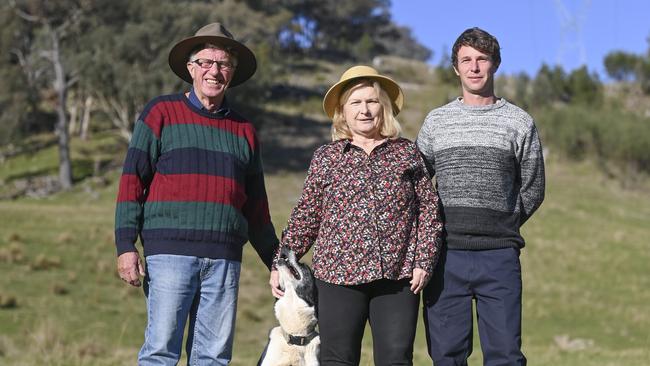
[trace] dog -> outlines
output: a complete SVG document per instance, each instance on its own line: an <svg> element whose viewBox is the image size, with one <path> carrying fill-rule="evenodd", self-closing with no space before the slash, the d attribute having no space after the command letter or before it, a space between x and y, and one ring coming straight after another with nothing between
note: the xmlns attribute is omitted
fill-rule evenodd
<svg viewBox="0 0 650 366"><path fill-rule="evenodd" d="M311 269L305 264L298 262L294 252L286 247L282 247L277 265L280 287L284 290L284 295L276 301L274 308L276 317L280 325L272 329L269 335L269 341L259 361L257 366L318 366L320 338L316 330L317 323L316 308L316 299L314 279Z"/></svg>

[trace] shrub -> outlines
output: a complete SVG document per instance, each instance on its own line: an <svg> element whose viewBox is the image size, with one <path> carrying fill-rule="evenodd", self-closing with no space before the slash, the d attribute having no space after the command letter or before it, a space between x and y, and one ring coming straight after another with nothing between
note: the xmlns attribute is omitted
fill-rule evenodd
<svg viewBox="0 0 650 366"><path fill-rule="evenodd" d="M543 139L543 143L554 147L560 151L566 156L578 160L588 158L594 158L599 161L609 161L626 168L631 167L640 172L650 173L650 120L618 110L605 108L591 108L584 106L551 107L543 111L539 110L534 114Z"/></svg>

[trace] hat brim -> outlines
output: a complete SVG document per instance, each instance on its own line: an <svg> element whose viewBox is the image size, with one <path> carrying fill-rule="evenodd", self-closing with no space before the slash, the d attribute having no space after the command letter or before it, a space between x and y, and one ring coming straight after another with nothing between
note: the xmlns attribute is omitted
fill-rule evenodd
<svg viewBox="0 0 650 366"><path fill-rule="evenodd" d="M402 108L404 99L403 93L399 85L393 80L387 77L380 75L361 75L339 81L328 90L323 100L323 109L329 118L333 118L336 109L339 102L341 91L350 83L359 79L368 79L377 81L385 92L387 93L391 101L394 116L398 115Z"/></svg>
<svg viewBox="0 0 650 366"><path fill-rule="evenodd" d="M257 62L253 52L247 47L241 43L230 38L217 36L194 36L185 39L179 42L170 50L169 57L169 63L170 67L175 74L188 83L192 84L193 80L187 68L189 53L197 46L203 44L212 44L233 50L237 56L237 66L229 87L234 87L241 84L253 76L257 67Z"/></svg>

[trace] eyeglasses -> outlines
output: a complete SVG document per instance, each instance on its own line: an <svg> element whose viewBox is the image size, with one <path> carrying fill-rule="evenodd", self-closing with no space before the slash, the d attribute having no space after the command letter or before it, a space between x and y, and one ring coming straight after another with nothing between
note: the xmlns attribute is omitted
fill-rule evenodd
<svg viewBox="0 0 650 366"><path fill-rule="evenodd" d="M235 68L234 64L228 61L212 60L210 59L201 58L191 61L191 62L195 63L201 67L202 68L207 70L209 69L215 64L217 65L217 69L227 71L229 71Z"/></svg>

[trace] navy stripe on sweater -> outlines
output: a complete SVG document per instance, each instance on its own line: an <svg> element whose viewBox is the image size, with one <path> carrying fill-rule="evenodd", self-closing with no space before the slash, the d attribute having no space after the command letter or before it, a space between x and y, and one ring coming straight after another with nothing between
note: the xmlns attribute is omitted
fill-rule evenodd
<svg viewBox="0 0 650 366"><path fill-rule="evenodd" d="M175 149L172 153L163 155L157 165L157 171L162 174L203 174L230 178L242 184L244 183L244 178L245 168L238 158L231 154L217 151L210 151L194 148L184 148L180 149Z"/></svg>
<svg viewBox="0 0 650 366"><path fill-rule="evenodd" d="M128 148L127 155L124 163L123 170L123 174L131 174L144 176L149 177L149 182L153 174L153 169L151 166L151 161L148 154L141 150L134 148Z"/></svg>
<svg viewBox="0 0 650 366"><path fill-rule="evenodd" d="M202 257L217 259L217 258L241 261L242 257L243 246L248 239L227 233L215 231L198 230L154 229L144 229L141 234L144 251L145 256L160 254L165 254L184 255Z"/></svg>

